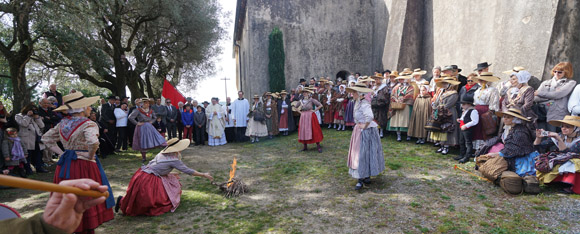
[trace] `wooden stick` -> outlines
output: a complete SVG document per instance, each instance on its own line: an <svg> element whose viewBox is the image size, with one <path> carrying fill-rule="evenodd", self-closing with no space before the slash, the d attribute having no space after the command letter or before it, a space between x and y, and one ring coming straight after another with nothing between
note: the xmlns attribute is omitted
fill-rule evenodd
<svg viewBox="0 0 580 234"><path fill-rule="evenodd" d="M473 173L462 168L457 166L458 165L454 165L454 169L458 169L471 175L476 177L480 180L485 180L489 182L490 182L494 183L492 181L486 178L482 177L479 176Z"/></svg>
<svg viewBox="0 0 580 234"><path fill-rule="evenodd" d="M0 185L18 188L28 189L35 190L52 192L65 193L72 193L81 196L92 197L96 198L101 197L108 197L110 192L106 191L104 193L94 190L83 190L79 188L70 186L59 185L57 184L40 181L4 175L0 175Z"/></svg>

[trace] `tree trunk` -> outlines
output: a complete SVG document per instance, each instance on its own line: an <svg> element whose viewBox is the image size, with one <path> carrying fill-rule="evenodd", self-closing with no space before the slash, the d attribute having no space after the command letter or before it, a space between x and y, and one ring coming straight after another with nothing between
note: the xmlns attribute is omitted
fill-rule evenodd
<svg viewBox="0 0 580 234"><path fill-rule="evenodd" d="M36 85L31 88L28 87L26 79L25 66L28 61L19 61L18 59L9 60L10 71L13 88L13 109L15 114L20 112L20 110L31 102L31 91Z"/></svg>

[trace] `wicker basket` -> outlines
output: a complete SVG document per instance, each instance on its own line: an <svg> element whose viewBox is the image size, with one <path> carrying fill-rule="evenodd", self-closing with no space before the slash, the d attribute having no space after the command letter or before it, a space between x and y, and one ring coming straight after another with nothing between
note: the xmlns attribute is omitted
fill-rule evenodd
<svg viewBox="0 0 580 234"><path fill-rule="evenodd" d="M401 110L405 108L406 104L402 103L392 102L390 107L392 108L390 109L397 110Z"/></svg>

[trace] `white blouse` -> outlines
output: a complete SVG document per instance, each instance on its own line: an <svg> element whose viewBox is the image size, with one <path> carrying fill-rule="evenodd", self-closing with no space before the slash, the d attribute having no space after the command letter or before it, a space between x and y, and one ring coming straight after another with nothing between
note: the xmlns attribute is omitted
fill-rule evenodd
<svg viewBox="0 0 580 234"><path fill-rule="evenodd" d="M477 105L488 105L490 110L497 111L499 110L499 92L495 87L491 87L487 86L483 91L481 87L479 89L475 91L474 98L474 104Z"/></svg>
<svg viewBox="0 0 580 234"><path fill-rule="evenodd" d="M370 122L369 126L367 127L376 127L377 125L375 121L372 120L374 120L374 116L372 110L370 102L367 99L363 98L361 100L357 101L356 102L354 108L353 115L355 123L365 123Z"/></svg>

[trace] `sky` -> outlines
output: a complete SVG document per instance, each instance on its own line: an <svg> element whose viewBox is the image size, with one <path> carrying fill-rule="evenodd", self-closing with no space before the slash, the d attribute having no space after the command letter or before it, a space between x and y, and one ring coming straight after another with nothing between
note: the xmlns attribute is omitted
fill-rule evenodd
<svg viewBox="0 0 580 234"><path fill-rule="evenodd" d="M214 75L207 77L198 84L197 89L193 90L185 84L182 84L177 87L179 91L187 97L191 97L199 102L208 101L213 97L218 97L221 101L225 101L226 84L224 84L224 78L229 78L230 80L226 81L227 85L227 95L233 99L237 98L236 77L236 63L233 57L233 41L234 22L236 7L236 1L232 0L218 0L222 7L224 12L228 12L227 17L228 18L222 19L222 26L224 26L226 31L226 35L225 39L221 41L220 46L222 48L222 52L217 59L216 65L216 72Z"/></svg>

